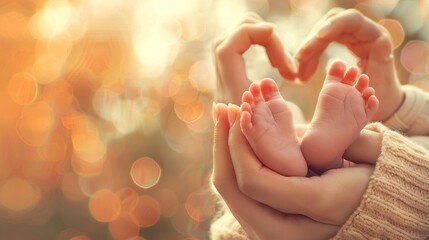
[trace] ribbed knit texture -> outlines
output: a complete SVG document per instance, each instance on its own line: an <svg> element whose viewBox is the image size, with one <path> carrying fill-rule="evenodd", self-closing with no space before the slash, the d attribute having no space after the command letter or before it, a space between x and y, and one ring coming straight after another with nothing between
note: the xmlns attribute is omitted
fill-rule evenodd
<svg viewBox="0 0 429 240"><path fill-rule="evenodd" d="M426 239L429 235L429 152L423 148L418 146L398 133L389 130L381 124L377 123L368 126L366 128L383 134L382 152L379 158L365 194L361 203L357 209L339 231L333 239L392 239L399 240Z"/></svg>
<svg viewBox="0 0 429 240"><path fill-rule="evenodd" d="M408 240L419 239L427 239L429 235L429 154L427 150L414 144L404 136L389 130L380 123L375 123L367 126L366 128L383 134L382 152L379 158L365 194L359 206L335 236L333 240L378 239ZM225 210L220 218L216 219L211 226L211 239L215 240L230 239L247 239L247 236L233 216L229 211Z"/></svg>
<svg viewBox="0 0 429 240"><path fill-rule="evenodd" d="M405 100L402 105L397 111L397 112L383 123L390 128L404 133L410 136L423 135L429 135L429 93L422 90L414 86L406 85L402 87L405 94Z"/></svg>

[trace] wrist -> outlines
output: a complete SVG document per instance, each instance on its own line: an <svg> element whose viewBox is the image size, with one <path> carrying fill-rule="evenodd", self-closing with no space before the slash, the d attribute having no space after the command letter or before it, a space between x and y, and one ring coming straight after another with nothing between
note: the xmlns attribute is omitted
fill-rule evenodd
<svg viewBox="0 0 429 240"><path fill-rule="evenodd" d="M384 95L379 94L378 96L376 91L376 94L380 102L380 106L378 111L377 113L371 121L379 121L384 122L389 119L400 109L403 104L405 100L405 93L401 86L398 83L398 85L394 87L389 91L384 91Z"/></svg>
<svg viewBox="0 0 429 240"><path fill-rule="evenodd" d="M400 101L393 101L395 102L392 105L391 109L393 109L393 111L389 111L391 112L385 116L387 117L382 117L384 118L380 120L383 122L384 122L391 118L403 105L405 101L406 95L402 89L402 87L398 99L400 99ZM399 104L397 103L399 102Z"/></svg>

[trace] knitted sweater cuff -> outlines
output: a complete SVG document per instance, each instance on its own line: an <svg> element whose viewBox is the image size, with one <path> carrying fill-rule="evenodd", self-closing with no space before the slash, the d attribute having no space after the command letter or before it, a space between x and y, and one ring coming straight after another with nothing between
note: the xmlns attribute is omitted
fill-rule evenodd
<svg viewBox="0 0 429 240"><path fill-rule="evenodd" d="M387 126L392 129L405 133L410 136L421 135L427 135L429 132L429 93L422 90L414 86L407 85L402 87L405 94L405 99L403 103L399 109L388 119L383 124Z"/></svg>
<svg viewBox="0 0 429 240"><path fill-rule="evenodd" d="M333 239L426 239L429 235L429 153L398 133L389 130L380 123L375 123L367 126L366 128L383 134L382 150L369 183L367 190L359 206Z"/></svg>

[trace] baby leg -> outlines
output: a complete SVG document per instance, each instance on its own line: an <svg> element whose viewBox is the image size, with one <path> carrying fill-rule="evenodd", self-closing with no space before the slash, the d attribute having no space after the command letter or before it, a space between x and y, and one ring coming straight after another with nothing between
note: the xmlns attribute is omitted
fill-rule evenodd
<svg viewBox="0 0 429 240"><path fill-rule="evenodd" d="M275 171L286 176L305 176L307 173L307 166L301 152L300 147L293 124L292 113L286 102L282 97L276 84L272 79L264 79L259 83L253 83L248 90L243 95L243 102L241 108L242 112L240 122L242 131L252 148L263 164Z"/></svg>
<svg viewBox="0 0 429 240"><path fill-rule="evenodd" d="M314 116L309 128L303 137L301 145L302 152L309 166L314 170L318 172L322 172L332 168L336 168L341 166L343 153L350 144L354 142L367 122L375 113L378 108L378 100L374 94L374 89L368 87L369 83L369 78L365 75L360 75L356 84L354 84L356 78L358 74L357 68L352 68L346 71L346 65L340 61L332 63L319 96Z"/></svg>

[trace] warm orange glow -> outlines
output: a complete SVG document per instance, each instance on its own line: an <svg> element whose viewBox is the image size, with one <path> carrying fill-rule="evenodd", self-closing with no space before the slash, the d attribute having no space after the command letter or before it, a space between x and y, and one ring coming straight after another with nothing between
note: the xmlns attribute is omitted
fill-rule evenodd
<svg viewBox="0 0 429 240"><path fill-rule="evenodd" d="M28 17L21 12L17 11L10 11L12 12L7 12L0 15L0 36L5 38L18 39L25 37L28 33L27 25L28 23Z"/></svg>
<svg viewBox="0 0 429 240"><path fill-rule="evenodd" d="M116 194L106 189L102 189L93 194L90 199L89 204L89 209L92 215L97 221L102 222L111 222L115 220L119 215L121 211L121 205L119 199Z"/></svg>
<svg viewBox="0 0 429 240"><path fill-rule="evenodd" d="M174 215L176 213L178 206L179 201L178 200L177 194L172 191L168 189L164 189L155 193L155 198L159 203L161 208L161 212L162 216L166 217L170 217Z"/></svg>
<svg viewBox="0 0 429 240"><path fill-rule="evenodd" d="M186 106L175 103L174 107L176 114L180 119L186 123L191 123L196 121L202 116L204 108L204 104L200 101L196 101Z"/></svg>
<svg viewBox="0 0 429 240"><path fill-rule="evenodd" d="M198 96L198 92L186 79L182 78L174 78L170 83L169 87L169 91L170 95L174 102L181 105L185 105L190 104L196 100Z"/></svg>
<svg viewBox="0 0 429 240"><path fill-rule="evenodd" d="M202 106L203 108L201 114L201 115L196 121L188 122L187 125L189 129L196 133L202 133L207 131L212 128L213 119L212 118L210 106L206 105L208 104L203 104Z"/></svg>
<svg viewBox="0 0 429 240"><path fill-rule="evenodd" d="M63 81L56 81L44 87L43 96L42 96L55 110L58 114L62 115L66 113L72 109L73 103L75 99L73 93L72 87L69 82Z"/></svg>
<svg viewBox="0 0 429 240"><path fill-rule="evenodd" d="M214 67L211 61L206 60L202 60L194 63L191 67L189 71L189 77L191 85L196 89L202 92L210 92L214 90L215 82L215 77L216 79Z"/></svg>
<svg viewBox="0 0 429 240"><path fill-rule="evenodd" d="M41 198L41 191L38 186L34 185L30 182L25 179L15 177L6 180L1 184L0 189L0 204L5 207L11 210L18 211L25 210L30 208L36 205L40 202Z"/></svg>
<svg viewBox="0 0 429 240"><path fill-rule="evenodd" d="M57 162L64 161L67 153L67 145L65 140L62 134L61 134L57 132L52 134L51 134L46 143L41 149L40 152L42 157L46 160L50 162Z"/></svg>
<svg viewBox="0 0 429 240"><path fill-rule="evenodd" d="M11 98L7 90L1 91L0 89L0 107L1 111L6 113L7 111L7 114L3 114L0 118L0 130L3 129L9 129L16 124L16 122L20 114L20 110L21 110L18 106Z"/></svg>
<svg viewBox="0 0 429 240"><path fill-rule="evenodd" d="M104 156L106 152L106 147L104 143L99 139L97 135L90 133L82 132L84 133L77 133L72 136L72 140L74 151L77 157L81 159L90 163L94 163L100 161Z"/></svg>
<svg viewBox="0 0 429 240"><path fill-rule="evenodd" d="M38 94L38 85L34 77L28 73L22 72L14 75L9 81L8 89L11 97L17 104L22 105L27 105L33 102L36 98Z"/></svg>
<svg viewBox="0 0 429 240"><path fill-rule="evenodd" d="M78 176L74 173L65 173L63 177L61 185L61 189L63 193L69 200L74 201L80 201L86 198L86 196L82 191L79 184L79 180Z"/></svg>
<svg viewBox="0 0 429 240"><path fill-rule="evenodd" d="M138 197L138 195L136 191L129 187L126 187L121 189L117 191L116 190L116 194L120 200L122 205L127 201L130 199L133 199Z"/></svg>
<svg viewBox="0 0 429 240"><path fill-rule="evenodd" d="M131 238L136 237L139 233L140 228L137 224L133 222L129 215L125 213L123 213L119 215L117 219L109 223L109 231L111 235L115 240L119 240Z"/></svg>
<svg viewBox="0 0 429 240"><path fill-rule="evenodd" d="M206 220L212 216L215 212L215 204L214 200L212 200L210 192L194 192L189 195L186 201L185 206L186 209L190 217L195 220L199 222L202 222Z"/></svg>
<svg viewBox="0 0 429 240"><path fill-rule="evenodd" d="M63 65L62 65L65 59L60 58L56 56L49 54L42 54L44 55L39 55L35 62L34 63L31 72L35 77L38 83L43 84L48 84L53 82L59 79Z"/></svg>
<svg viewBox="0 0 429 240"><path fill-rule="evenodd" d="M56 124L54 113L51 107L44 101L40 101L28 106L24 108L19 119L17 123L17 132L20 137L22 141L31 146L39 146L44 145L46 141L48 136L55 126L55 122Z"/></svg>
<svg viewBox="0 0 429 240"><path fill-rule="evenodd" d="M133 222L139 226L143 228L151 227L157 223L160 217L161 212L159 203L153 198L147 195L138 197L134 200L131 206L130 212L130 216Z"/></svg>
<svg viewBox="0 0 429 240"><path fill-rule="evenodd" d="M178 209L178 210L170 219L170 221L177 232L184 234L189 234L193 232L198 227L199 223L191 218L189 216L184 206L182 204Z"/></svg>
<svg viewBox="0 0 429 240"><path fill-rule="evenodd" d="M73 169L73 171L77 173L79 176L84 177L93 177L102 174L105 163L104 161L92 162L85 161L74 155L71 158L71 165Z"/></svg>
<svg viewBox="0 0 429 240"><path fill-rule="evenodd" d="M104 142L99 138L99 132L98 127L94 121L90 118L84 115L73 115L71 116L64 119L66 119L64 123L67 128L70 128L71 132L71 138L74 151L75 155L81 160L93 165L98 165L98 163L102 162L104 156L106 152L106 146Z"/></svg>
<svg viewBox="0 0 429 240"><path fill-rule="evenodd" d="M136 185L140 187L145 189L150 188L157 184L160 178L161 174L161 169L157 162L154 160L148 157L144 157L135 161L132 166L130 172L132 179Z"/></svg>

